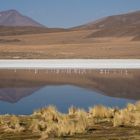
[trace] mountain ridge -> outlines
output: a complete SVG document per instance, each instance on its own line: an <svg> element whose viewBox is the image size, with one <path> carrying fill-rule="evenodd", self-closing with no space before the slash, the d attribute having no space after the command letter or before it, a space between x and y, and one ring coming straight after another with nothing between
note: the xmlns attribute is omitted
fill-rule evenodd
<svg viewBox="0 0 140 140"><path fill-rule="evenodd" d="M98 28L102 28L99 26L102 26L97 24L100 24L105 21L110 19L111 18L117 18L117 20L123 20L121 21L126 22L127 19L131 17L131 21L133 18L133 21L130 23L134 23L134 18L136 20L138 20L139 18L139 23L140 25L140 9L139 11L135 11L122 14L119 14L108 16L103 17L98 19L91 22L86 23L78 26L73 27L70 29L88 29L92 28L92 30L94 25L94 29L96 26L96 30ZM121 19L122 18L124 19Z"/></svg>
<svg viewBox="0 0 140 140"><path fill-rule="evenodd" d="M45 26L36 21L31 18L27 16L22 15L21 13L16 10L12 9L11 10L1 11L0 14L0 25L3 26L14 26L12 27L21 26L26 26L41 27L45 27Z"/></svg>
<svg viewBox="0 0 140 140"><path fill-rule="evenodd" d="M115 15L110 16L102 18L93 22L88 23L83 25L72 28L74 30L93 30L93 33L87 36L87 38L91 38L108 37L133 37L132 41L139 41L140 39L140 11L134 11L136 12L131 12L123 14Z"/></svg>

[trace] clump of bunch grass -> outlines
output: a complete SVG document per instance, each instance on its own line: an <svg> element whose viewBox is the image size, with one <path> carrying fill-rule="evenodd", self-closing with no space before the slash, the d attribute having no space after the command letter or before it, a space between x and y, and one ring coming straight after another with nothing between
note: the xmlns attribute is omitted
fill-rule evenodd
<svg viewBox="0 0 140 140"><path fill-rule="evenodd" d="M95 127L100 125L101 126L104 124L110 124L108 125L113 127L128 126L136 126L140 127L140 102L135 103L137 104L129 104L123 109L110 108L102 106L103 105L98 105L86 111L85 110L73 107L69 108L68 113L66 114L60 113L57 109L57 108L53 106L49 106L38 110L33 113L32 115L24 117L12 115L13 116L9 115L0 116L0 128L1 128L6 132L20 133L21 132L26 130L27 131L33 131L31 132L36 133L40 136L40 140L45 140L50 137L57 137L72 136L78 134L83 134L88 132ZM23 120L27 123L23 125Z"/></svg>
<svg viewBox="0 0 140 140"><path fill-rule="evenodd" d="M10 118L6 119L2 118L4 119L1 119L1 125L2 125L5 132L20 132L24 130L24 128L20 125L20 121L18 117L14 115L13 114Z"/></svg>
<svg viewBox="0 0 140 140"><path fill-rule="evenodd" d="M135 103L137 104L128 104L126 108L124 109L119 110L119 111L114 114L113 123L113 124L115 127L120 126L140 126L140 102Z"/></svg>
<svg viewBox="0 0 140 140"><path fill-rule="evenodd" d="M61 119L63 115L63 114L59 112L55 106L49 106L38 110L33 113L33 116L38 116L38 117L43 119L44 120L48 122L51 121L58 122L60 119L61 121Z"/></svg>
<svg viewBox="0 0 140 140"><path fill-rule="evenodd" d="M44 139L48 137L53 137L70 136L77 134L84 133L86 132L86 129L88 125L87 112L83 110L72 107L69 109L69 113L67 114L63 114L57 111L56 107L52 106L50 106L46 108L43 108L40 110L34 112L33 115L36 119L33 120L30 128L32 131L41 133L41 139Z"/></svg>
<svg viewBox="0 0 140 140"><path fill-rule="evenodd" d="M105 107L101 105L97 105L99 106L95 106L94 108L90 108L89 111L92 116L96 118L102 118L100 119L105 118L112 118L114 114L114 110L110 108Z"/></svg>

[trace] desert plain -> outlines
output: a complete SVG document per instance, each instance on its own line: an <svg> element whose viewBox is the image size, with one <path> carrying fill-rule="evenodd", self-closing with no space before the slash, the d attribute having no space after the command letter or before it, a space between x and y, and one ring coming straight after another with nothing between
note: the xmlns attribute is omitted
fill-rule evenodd
<svg viewBox="0 0 140 140"><path fill-rule="evenodd" d="M91 38L87 36L94 32L91 30L74 30L70 31L63 31L48 33L30 34L6 36L0 36L0 58L3 59L56 59L60 58L60 59L64 58L79 59L83 58L88 59L99 59L97 58L103 59L108 58L108 59L112 58L117 59L127 59L140 58L140 41L132 41L133 37L105 37Z"/></svg>

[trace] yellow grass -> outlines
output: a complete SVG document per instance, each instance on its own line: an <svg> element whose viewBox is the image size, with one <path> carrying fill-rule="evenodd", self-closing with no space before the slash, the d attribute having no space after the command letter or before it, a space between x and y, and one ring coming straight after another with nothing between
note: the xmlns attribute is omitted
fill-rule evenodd
<svg viewBox="0 0 140 140"><path fill-rule="evenodd" d="M134 105L132 104L128 104L126 108L118 111L118 112L115 113L113 121L114 126L140 126L140 102L138 102Z"/></svg>
<svg viewBox="0 0 140 140"><path fill-rule="evenodd" d="M89 109L89 111L86 111L78 108L72 107L69 109L68 114L65 114L61 113L53 106L46 107L36 111L30 117L26 117L26 124L22 125L21 119L20 117L22 116L0 116L0 128L7 132L19 133L25 131L30 131L34 133L36 133L40 135L40 140L44 140L50 137L58 137L69 136L73 136L77 134L84 134L88 133L89 129L93 129L97 125L102 125L102 123L108 123L114 127L131 126L135 126L140 127L140 102L135 103L137 104L129 104L123 109L118 109L108 108L101 105L98 105L94 107Z"/></svg>
<svg viewBox="0 0 140 140"><path fill-rule="evenodd" d="M113 109L104 107L105 106L99 105L97 106L93 107L95 108L90 108L89 113L90 111L90 115L91 113L93 117L98 118L109 118L113 117L114 111Z"/></svg>
<svg viewBox="0 0 140 140"><path fill-rule="evenodd" d="M5 132L20 132L24 130L24 129L20 124L19 118L17 116L13 115L9 118L11 119L5 120L3 116L2 118L1 116L0 123L2 126Z"/></svg>

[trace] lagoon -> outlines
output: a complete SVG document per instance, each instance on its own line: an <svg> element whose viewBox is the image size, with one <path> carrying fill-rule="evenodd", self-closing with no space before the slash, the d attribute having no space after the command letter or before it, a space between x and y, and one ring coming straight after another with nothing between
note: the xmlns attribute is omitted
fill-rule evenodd
<svg viewBox="0 0 140 140"><path fill-rule="evenodd" d="M32 113L33 111L46 106L53 105L57 107L60 112L66 113L69 107L74 106L79 108L83 108L87 110L90 107L101 104L110 107L117 107L121 108L125 107L129 103L133 103L140 99L140 70L111 70L107 71L93 70L77 70L79 71L71 70L50 70L40 70L36 71L32 70L0 70L0 114L18 114L27 115Z"/></svg>

